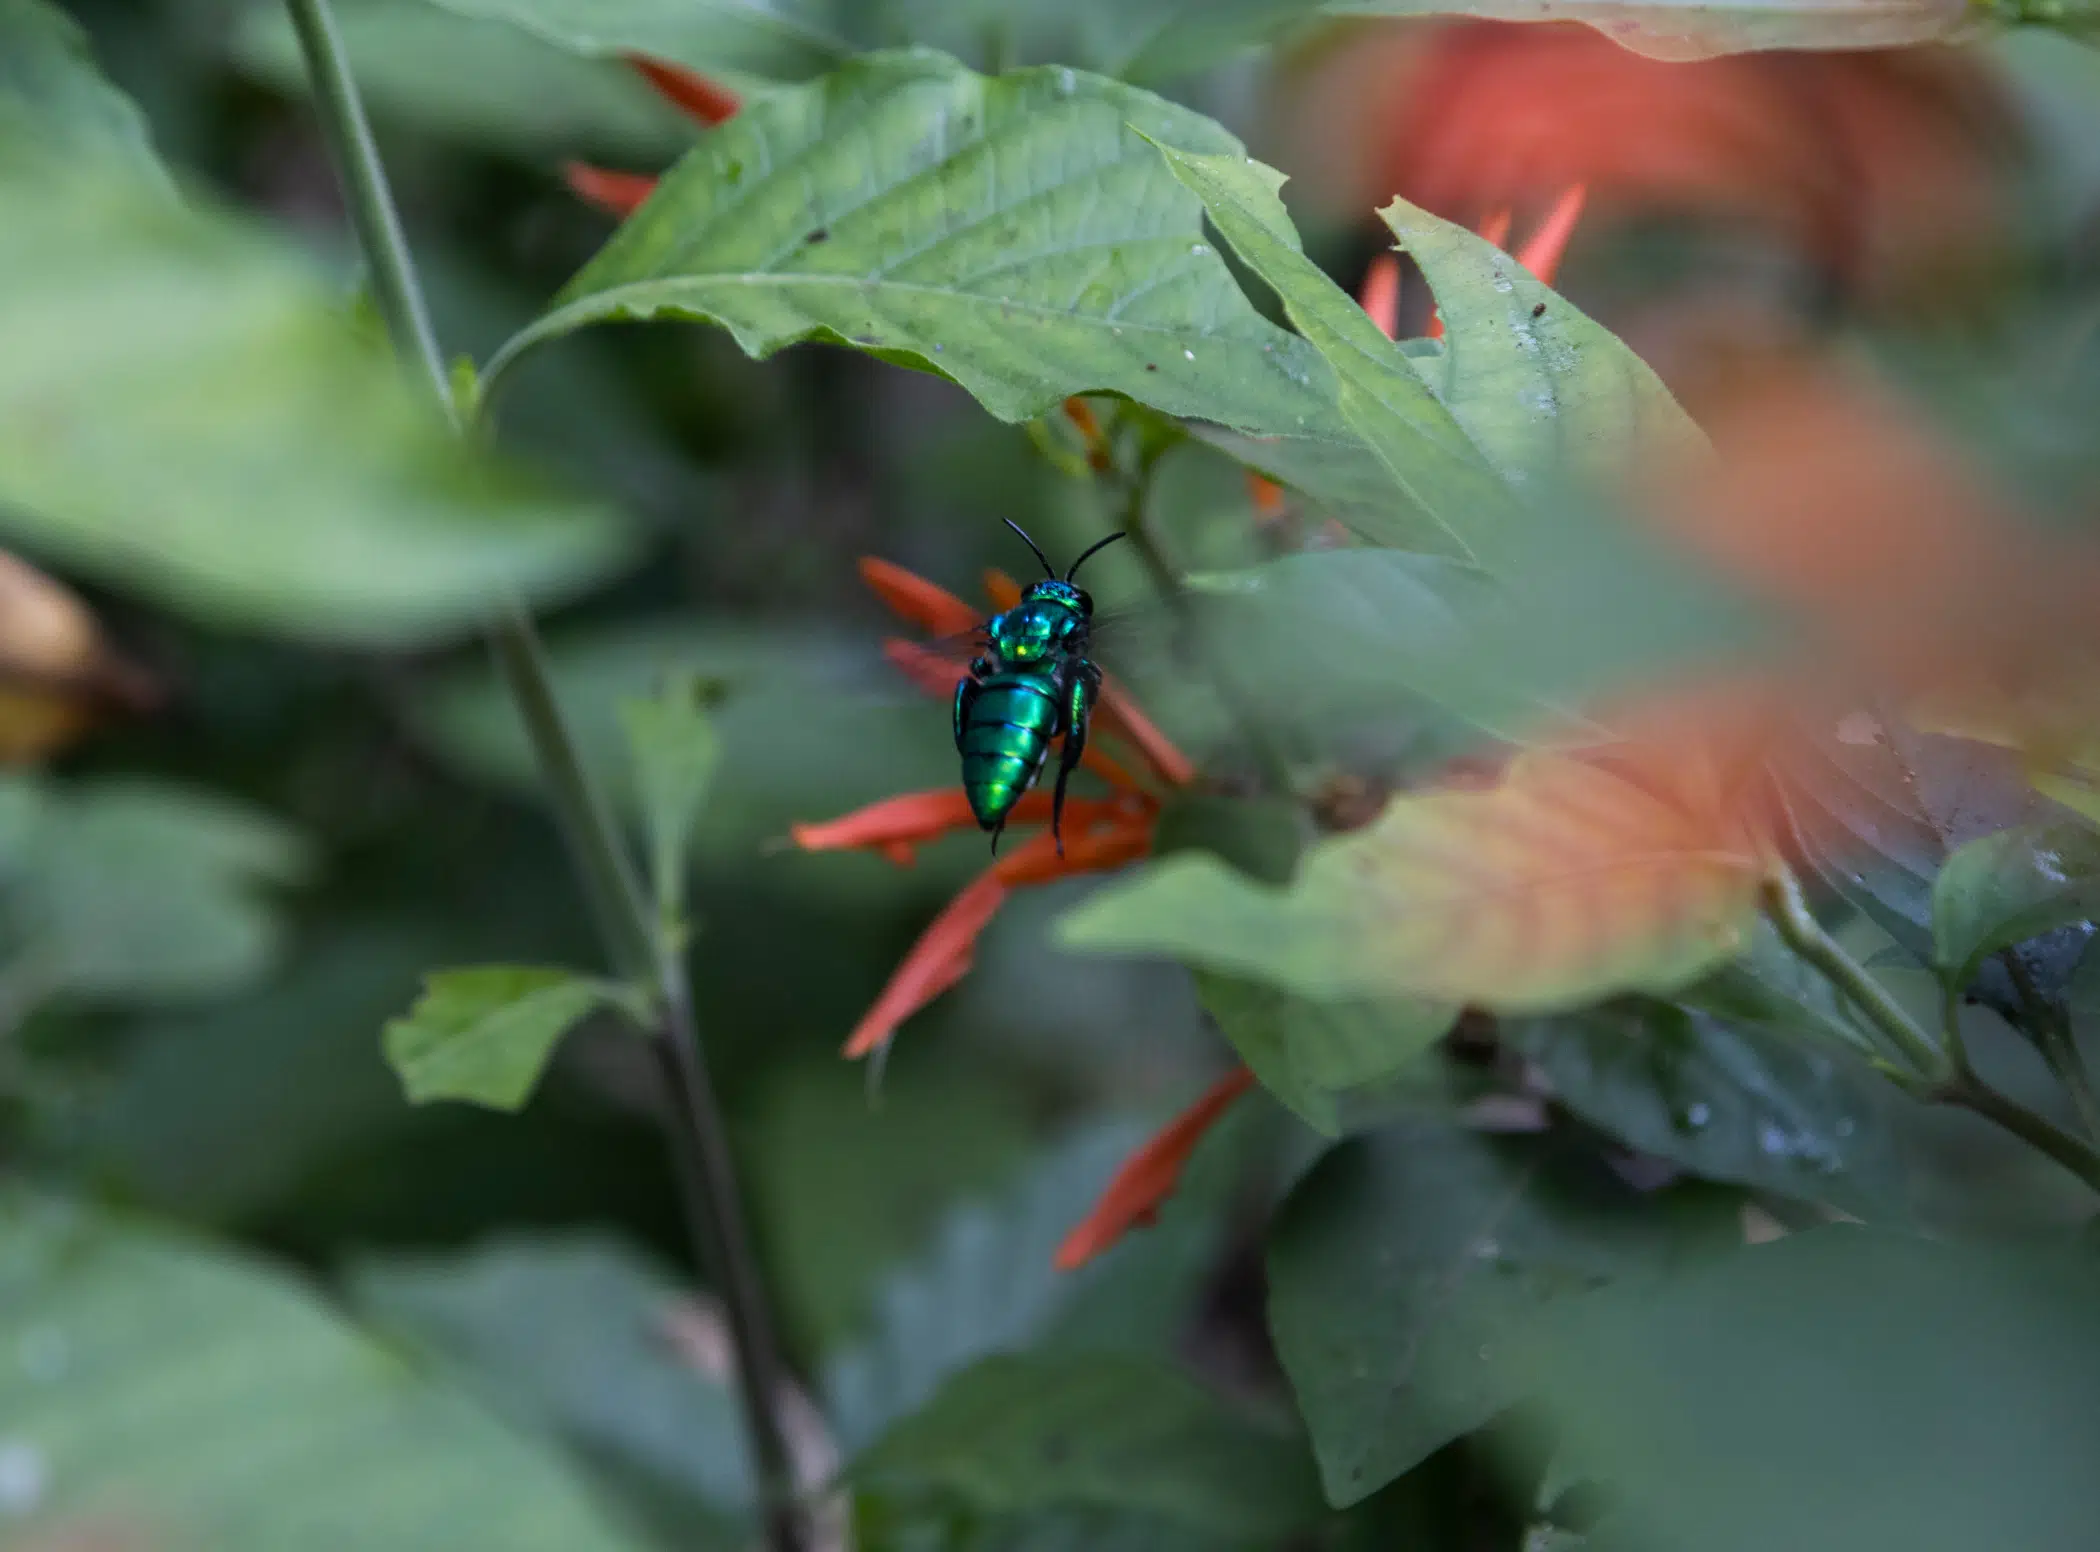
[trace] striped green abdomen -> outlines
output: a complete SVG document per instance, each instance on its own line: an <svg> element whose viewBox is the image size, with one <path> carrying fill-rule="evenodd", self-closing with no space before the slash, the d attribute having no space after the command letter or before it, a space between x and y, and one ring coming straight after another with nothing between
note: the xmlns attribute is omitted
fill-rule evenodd
<svg viewBox="0 0 2100 1552"><path fill-rule="evenodd" d="M1009 669L988 677L970 707L961 740L963 786L973 814L986 830L998 826L1039 776L1058 724L1059 704L1052 674Z"/></svg>

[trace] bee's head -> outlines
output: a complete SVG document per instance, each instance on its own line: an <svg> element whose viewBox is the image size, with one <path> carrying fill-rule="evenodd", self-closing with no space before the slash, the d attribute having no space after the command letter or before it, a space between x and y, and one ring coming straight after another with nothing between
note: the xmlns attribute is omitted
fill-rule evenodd
<svg viewBox="0 0 2100 1552"><path fill-rule="evenodd" d="M1090 617L1093 611L1090 595L1067 580L1048 579L1031 584L1022 594L1022 605L1047 604L1064 607L1075 612L1082 618Z"/></svg>

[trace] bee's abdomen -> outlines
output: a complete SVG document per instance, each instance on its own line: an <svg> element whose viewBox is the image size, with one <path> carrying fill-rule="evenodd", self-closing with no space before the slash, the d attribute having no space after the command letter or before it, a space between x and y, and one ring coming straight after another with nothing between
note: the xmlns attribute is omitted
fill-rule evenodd
<svg viewBox="0 0 2100 1552"><path fill-rule="evenodd" d="M986 679L970 707L961 740L963 784L971 809L982 829L998 827L1039 776L1058 723L1058 701L1048 677L1021 672L1001 672Z"/></svg>

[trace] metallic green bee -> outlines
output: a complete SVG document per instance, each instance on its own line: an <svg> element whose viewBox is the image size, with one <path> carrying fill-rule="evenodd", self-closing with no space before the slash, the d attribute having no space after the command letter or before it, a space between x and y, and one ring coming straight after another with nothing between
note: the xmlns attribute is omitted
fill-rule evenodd
<svg viewBox="0 0 2100 1552"><path fill-rule="evenodd" d="M980 652L955 688L953 724L966 797L981 828L992 833L994 852L1011 811L1041 775L1052 740L1063 738L1053 800L1052 830L1062 854L1061 818L1067 783L1084 750L1091 713L1103 676L1089 657L1093 600L1071 580L1086 559L1126 535L1118 531L1086 549L1061 580L1036 543L1016 524L1007 520L1044 566L1047 579L1028 586L1017 606L987 621L976 637Z"/></svg>

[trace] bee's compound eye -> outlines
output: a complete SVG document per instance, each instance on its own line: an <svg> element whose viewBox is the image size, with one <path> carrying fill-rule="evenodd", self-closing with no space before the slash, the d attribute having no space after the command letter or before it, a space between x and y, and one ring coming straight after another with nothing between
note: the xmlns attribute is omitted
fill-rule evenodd
<svg viewBox="0 0 2100 1552"><path fill-rule="evenodd" d="M1078 594L1078 603L1080 611L1083 617L1091 618L1093 611L1093 606L1090 594L1081 589Z"/></svg>

